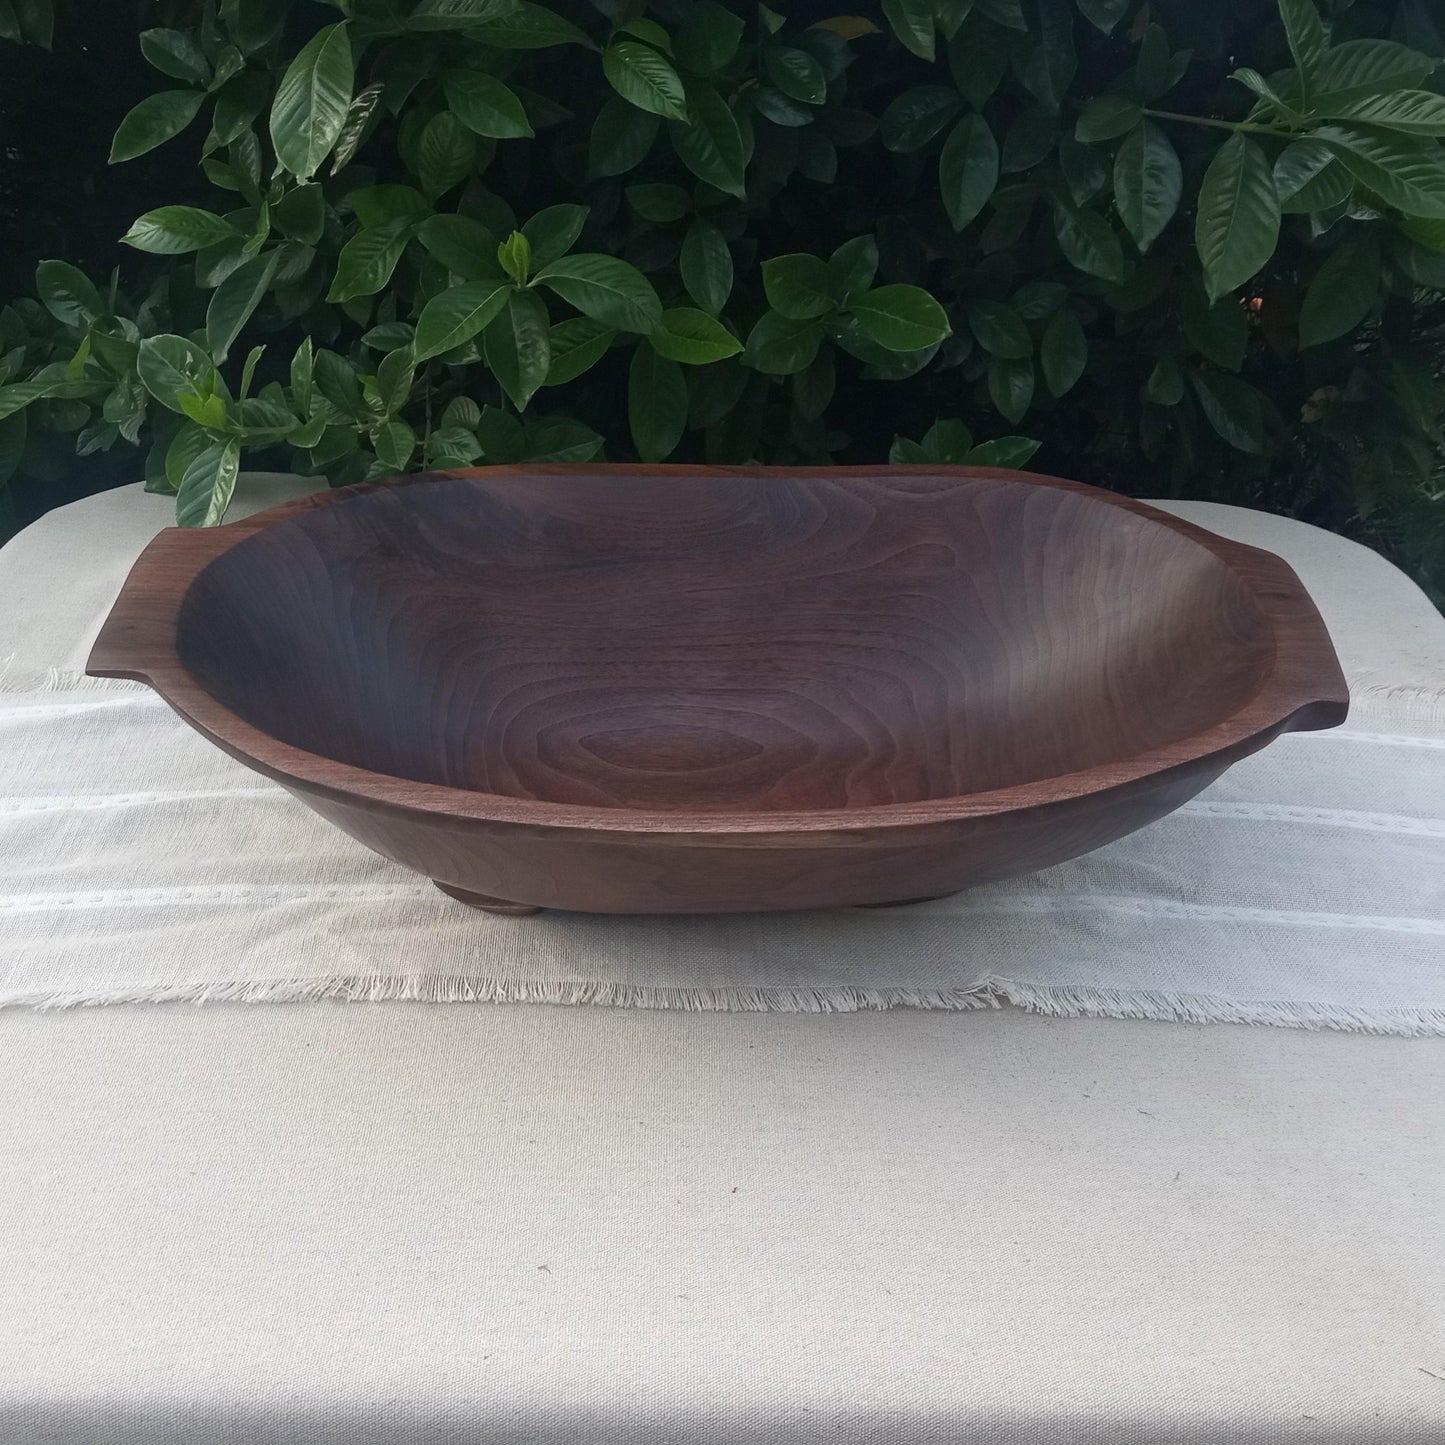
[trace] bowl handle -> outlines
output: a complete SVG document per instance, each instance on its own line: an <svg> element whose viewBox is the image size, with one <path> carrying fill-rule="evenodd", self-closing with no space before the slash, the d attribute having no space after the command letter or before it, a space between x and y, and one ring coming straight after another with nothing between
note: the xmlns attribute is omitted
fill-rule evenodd
<svg viewBox="0 0 1445 1445"><path fill-rule="evenodd" d="M133 565L97 635L86 663L86 675L153 682L157 674L179 665L175 644L176 619L183 597L197 574L210 562L253 530L242 521L217 527L169 527L162 530L147 545Z"/></svg>

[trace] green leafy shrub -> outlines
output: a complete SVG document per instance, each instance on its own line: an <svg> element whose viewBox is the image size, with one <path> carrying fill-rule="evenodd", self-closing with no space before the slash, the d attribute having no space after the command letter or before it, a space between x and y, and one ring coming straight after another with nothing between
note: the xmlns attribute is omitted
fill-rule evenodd
<svg viewBox="0 0 1445 1445"><path fill-rule="evenodd" d="M348 483L424 466L631 458L721 462L971 461L1047 468L1148 494L1188 492L1289 511L1386 542L1441 585L1439 321L1445 266L1445 100L1438 91L1441 38L1417 1L1217 5L1116 0L884 0L880 13L781 12L707 0L343 0L333 9L303 0L168 0L138 42L161 85L119 120L109 160L120 165L166 144L204 173L138 216L124 239L139 255L103 285L58 259L40 264L35 294L0 309L0 477L128 443L144 448L146 485L175 495L183 524L222 520L243 458ZM41 41L46 0L0 0L0 35Z"/></svg>

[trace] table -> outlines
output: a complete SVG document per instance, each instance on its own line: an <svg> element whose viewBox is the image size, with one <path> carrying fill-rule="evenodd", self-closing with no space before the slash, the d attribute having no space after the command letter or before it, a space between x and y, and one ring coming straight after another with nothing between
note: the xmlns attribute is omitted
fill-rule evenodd
<svg viewBox="0 0 1445 1445"><path fill-rule="evenodd" d="M1202 1445L1206 1442L1426 1442L1445 1436L1445 1052L1439 1040L1029 1016L1020 1012L726 1015L482 1005L123 1006L58 1014L0 1011L0 1440L35 1445L186 1445L759 1442ZM1445 677L1445 623L1401 575L1362 548L1295 523L1206 504L1169 504L1192 519L1285 553L1316 594L1356 684L1438 688ZM75 667L86 650L55 619L100 608L170 503L126 488L54 512L0 552L0 656ZM296 482L270 477L241 490L280 496Z"/></svg>

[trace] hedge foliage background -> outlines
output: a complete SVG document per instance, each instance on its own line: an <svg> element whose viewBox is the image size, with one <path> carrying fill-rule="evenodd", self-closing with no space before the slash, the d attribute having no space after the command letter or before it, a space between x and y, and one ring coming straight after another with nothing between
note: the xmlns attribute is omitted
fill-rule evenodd
<svg viewBox="0 0 1445 1445"><path fill-rule="evenodd" d="M242 466L296 469L341 483L432 465L560 459L804 462L971 459L1032 466L1142 495L1197 495L1290 513L1375 542L1445 594L1445 495L1441 464L1441 324L1445 317L1445 41L1424 0L1270 0L895 0L763 6L695 0L154 0L128 8L72 0L0 0L0 223L5 247L0 335L0 471L16 521L100 477L175 492L182 522L219 522Z"/></svg>

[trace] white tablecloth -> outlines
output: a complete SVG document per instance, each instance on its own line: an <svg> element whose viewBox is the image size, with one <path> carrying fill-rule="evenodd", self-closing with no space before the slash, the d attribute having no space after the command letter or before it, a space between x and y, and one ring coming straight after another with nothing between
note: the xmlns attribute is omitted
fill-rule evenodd
<svg viewBox="0 0 1445 1445"><path fill-rule="evenodd" d="M0 1014L0 1442L82 1445L411 1445L415 1442L791 1442L1190 1445L1227 1441L1411 1445L1445 1436L1445 1055L1439 1040L1029 1017L1009 1009L968 1014L716 1015L484 1005L124 1006L61 1014ZM1445 672L1445 624L1398 573L1362 549L1298 525L1214 506L1176 504L1193 519L1284 553L1319 599L1352 679L1382 688L1437 689ZM78 666L84 655L56 656L61 614L105 600L168 503L127 491L62 509L0 552L0 653L16 651L13 667Z"/></svg>

